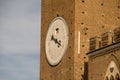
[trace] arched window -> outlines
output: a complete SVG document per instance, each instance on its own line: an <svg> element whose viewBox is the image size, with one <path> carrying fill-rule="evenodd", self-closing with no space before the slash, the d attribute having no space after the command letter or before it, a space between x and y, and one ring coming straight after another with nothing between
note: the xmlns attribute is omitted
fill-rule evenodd
<svg viewBox="0 0 120 80"><path fill-rule="evenodd" d="M111 61L110 64L109 64L105 74L104 80L120 80L120 74L119 76L120 73L116 64L114 61Z"/></svg>

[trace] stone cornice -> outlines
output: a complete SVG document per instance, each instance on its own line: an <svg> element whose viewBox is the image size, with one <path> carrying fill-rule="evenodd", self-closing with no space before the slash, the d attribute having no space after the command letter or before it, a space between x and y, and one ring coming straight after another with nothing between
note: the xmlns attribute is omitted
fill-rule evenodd
<svg viewBox="0 0 120 80"><path fill-rule="evenodd" d="M93 51L87 53L87 54L89 57L94 56L98 54L103 53L108 51L113 50L117 48L120 48L120 42L116 42L118 43L114 43L110 45L104 46L106 47L102 47Z"/></svg>

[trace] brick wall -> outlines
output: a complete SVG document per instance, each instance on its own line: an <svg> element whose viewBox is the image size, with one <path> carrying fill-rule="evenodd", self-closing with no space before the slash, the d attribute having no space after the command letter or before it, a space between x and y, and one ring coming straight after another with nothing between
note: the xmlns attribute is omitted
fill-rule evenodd
<svg viewBox="0 0 120 80"><path fill-rule="evenodd" d="M42 9L41 36L41 48L40 57L41 55L40 62L40 75L41 80L87 80L88 73L87 73L88 61L89 60L87 56L86 55L87 52L89 52L89 40L90 38L95 36L100 35L106 32L113 31L113 29L120 26L120 0L42 0ZM59 65L55 66L56 67L51 67L48 63L46 59L45 52L45 41L46 35L49 25L54 18L56 17L59 16L63 17L66 21L68 25L69 29L69 42L68 46L67 51L64 56L62 60ZM104 62L102 58L100 62ZM93 69L92 73L94 71ZM88 71L88 72L92 72L90 71ZM98 80L100 79L95 79ZM80 37L80 41L79 39Z"/></svg>
<svg viewBox="0 0 120 80"><path fill-rule="evenodd" d="M73 77L74 79L73 73L74 75L74 61L73 63L74 59L73 55L74 51L74 47L73 49L74 45L74 0L68 0L70 1L62 0L42 0L42 17L41 15L42 19L41 26L42 24L41 29L41 44L40 61L40 80L74 80ZM45 41L47 32L49 25L54 18L59 16L62 17L65 19L65 20L69 28L69 41L67 50L63 58L60 63L61 64L59 64L55 66L50 66L47 61L45 53Z"/></svg>
<svg viewBox="0 0 120 80"><path fill-rule="evenodd" d="M104 80L106 74L107 69L111 61L114 61L117 66L117 67L120 73L120 44L119 47L117 47L112 49L108 49L111 46L104 48L105 51L102 51L104 49L99 50L92 53L92 52L89 54L90 55L90 54L95 54L90 56L89 56L89 68L88 68L89 79L88 80ZM108 49L108 50L105 50L105 49ZM99 52L99 51L102 51L102 52ZM113 45L110 45L113 46ZM99 52L99 53L98 52Z"/></svg>

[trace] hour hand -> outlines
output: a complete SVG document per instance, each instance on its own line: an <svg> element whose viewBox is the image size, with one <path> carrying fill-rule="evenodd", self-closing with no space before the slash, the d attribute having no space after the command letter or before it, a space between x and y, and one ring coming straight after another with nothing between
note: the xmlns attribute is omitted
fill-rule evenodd
<svg viewBox="0 0 120 80"><path fill-rule="evenodd" d="M59 48L61 45L61 40L59 40L58 45Z"/></svg>
<svg viewBox="0 0 120 80"><path fill-rule="evenodd" d="M52 34L51 38L51 42L52 40L56 43L55 44L57 43L57 39L55 38L54 37Z"/></svg>
<svg viewBox="0 0 120 80"><path fill-rule="evenodd" d="M59 44L58 45L59 48L61 45L61 41L59 39L59 42L56 38L55 41L55 43Z"/></svg>
<svg viewBox="0 0 120 80"><path fill-rule="evenodd" d="M54 36L52 34L51 41L54 40Z"/></svg>
<svg viewBox="0 0 120 80"><path fill-rule="evenodd" d="M53 34L51 37L51 42L53 40L55 43L56 45L57 43L59 48L61 45L61 41L59 40L58 42L58 39L54 38Z"/></svg>

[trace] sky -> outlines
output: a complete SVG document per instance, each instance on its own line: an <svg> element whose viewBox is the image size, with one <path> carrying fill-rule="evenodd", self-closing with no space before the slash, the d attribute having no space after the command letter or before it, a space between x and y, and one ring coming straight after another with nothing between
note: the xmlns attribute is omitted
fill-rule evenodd
<svg viewBox="0 0 120 80"><path fill-rule="evenodd" d="M41 22L40 24L41 6L41 0L0 0L0 80L39 80L39 76L40 58L40 28Z"/></svg>

